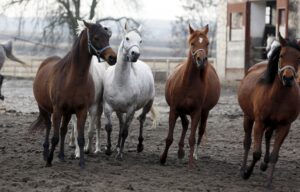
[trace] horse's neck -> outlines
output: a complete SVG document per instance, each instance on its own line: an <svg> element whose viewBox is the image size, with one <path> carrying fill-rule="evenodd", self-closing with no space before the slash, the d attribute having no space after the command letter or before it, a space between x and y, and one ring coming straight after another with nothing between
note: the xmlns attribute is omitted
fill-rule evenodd
<svg viewBox="0 0 300 192"><path fill-rule="evenodd" d="M200 78L198 79L204 80L205 71L207 70L207 63L204 69L200 70L196 65L191 53L190 52L187 60L185 64L184 74L183 81L183 82L185 85L196 82L195 81L195 79Z"/></svg>
<svg viewBox="0 0 300 192"><path fill-rule="evenodd" d="M67 73L72 80L76 80L76 83L81 82L85 82L87 79L89 74L89 70L92 57L88 50L87 40L86 36L83 36L80 40L79 44L75 47L73 47L72 51L70 54L70 63L69 61L70 69L70 73Z"/></svg>
<svg viewBox="0 0 300 192"><path fill-rule="evenodd" d="M119 47L117 58L117 62L115 68L114 79L118 84L122 84L128 81L130 77L131 69L132 62L130 62L126 61L126 56L123 49L123 41L122 41Z"/></svg>

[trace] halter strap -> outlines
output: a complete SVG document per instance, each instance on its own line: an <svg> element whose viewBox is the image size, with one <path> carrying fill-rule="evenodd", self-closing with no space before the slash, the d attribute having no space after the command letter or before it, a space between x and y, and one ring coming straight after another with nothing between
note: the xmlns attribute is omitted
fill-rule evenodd
<svg viewBox="0 0 300 192"><path fill-rule="evenodd" d="M200 53L200 51L205 53L206 52L205 49L201 48L197 49L194 53L191 49L192 56L194 57L199 51Z"/></svg>
<svg viewBox="0 0 300 192"><path fill-rule="evenodd" d="M280 65L280 60L279 58L278 65L278 74L281 79L281 77L280 76L282 72L286 69L288 69L292 70L293 74L295 78L298 78L298 74L294 67L290 65L287 65L281 68Z"/></svg>
<svg viewBox="0 0 300 192"><path fill-rule="evenodd" d="M107 49L112 47L110 45L106 46L99 50L98 50L95 48L90 40L90 38L89 33L87 28L88 45L88 50L91 55L95 55L96 55L96 56L98 60L98 62L101 62L101 54ZM91 48L94 52L94 54L91 52Z"/></svg>

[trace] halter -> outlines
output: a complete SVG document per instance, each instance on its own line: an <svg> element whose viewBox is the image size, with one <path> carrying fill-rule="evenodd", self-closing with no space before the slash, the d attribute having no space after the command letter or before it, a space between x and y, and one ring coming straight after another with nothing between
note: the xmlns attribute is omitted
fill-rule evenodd
<svg viewBox="0 0 300 192"><path fill-rule="evenodd" d="M124 40L123 42L122 49L125 50L126 54L128 55L129 50L134 47L137 47L140 51L140 46L137 44L131 45L129 48L125 49L124 44Z"/></svg>
<svg viewBox="0 0 300 192"><path fill-rule="evenodd" d="M195 55L199 52L201 52L206 53L205 49L201 48L197 49L194 53L191 49L191 53L193 57L193 58L198 65L199 65L198 61L196 60ZM203 58L204 61L207 60L207 56L204 57L206 58Z"/></svg>
<svg viewBox="0 0 300 192"><path fill-rule="evenodd" d="M290 69L292 71L295 78L298 78L298 76L297 72L293 66L289 65L287 65L281 68L280 65L280 61L279 59L278 66L278 74L280 79L282 79L281 74L285 69Z"/></svg>
<svg viewBox="0 0 300 192"><path fill-rule="evenodd" d="M90 40L90 38L89 33L87 28L88 45L88 50L91 55L96 55L96 56L98 60L98 62L101 62L101 54L107 49L112 47L110 45L106 46L99 50L98 50L95 48ZM93 50L94 54L91 52L91 48Z"/></svg>

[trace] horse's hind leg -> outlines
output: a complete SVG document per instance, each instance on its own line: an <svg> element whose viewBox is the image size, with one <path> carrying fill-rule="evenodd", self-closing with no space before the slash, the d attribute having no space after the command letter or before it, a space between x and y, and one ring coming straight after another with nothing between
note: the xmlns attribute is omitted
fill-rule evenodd
<svg viewBox="0 0 300 192"><path fill-rule="evenodd" d="M184 141L186 134L186 133L188 129L189 121L186 115L182 114L180 115L182 126L182 130L180 140L178 146L179 146L178 153L178 157L179 159L183 159L185 155L184 148Z"/></svg>
<svg viewBox="0 0 300 192"><path fill-rule="evenodd" d="M107 104L104 104L104 113L106 122L105 123L105 129L107 133L107 142L106 149L105 151L106 155L110 155L112 154L111 147L111 136L112 128L111 117L112 111L111 107Z"/></svg>
<svg viewBox="0 0 300 192"><path fill-rule="evenodd" d="M143 137L143 126L146 118L146 114L150 111L153 103L153 100L152 100L148 102L143 109L142 113L140 114L138 118L140 123L140 127L139 136L138 138L139 142L137 146L137 152L142 152L144 148L143 143L144 138Z"/></svg>
<svg viewBox="0 0 300 192"><path fill-rule="evenodd" d="M42 108L39 107L40 115L43 117L46 128L46 131L45 140L43 144L44 151L43 152L43 157L45 161L46 161L49 155L49 136L51 128L51 123L50 114L42 109Z"/></svg>
<svg viewBox="0 0 300 192"><path fill-rule="evenodd" d="M95 150L95 154L97 154L101 152L100 143L100 137L101 121L101 116L103 112L103 106L101 102L98 106L98 108L96 116L96 139Z"/></svg>
<svg viewBox="0 0 300 192"><path fill-rule="evenodd" d="M269 172L268 171L267 187L270 187L272 182L273 172L274 174L275 164L277 163L279 151L282 144L284 140L288 134L290 127L290 123L289 125L283 126L278 126L276 129L276 134L274 143L273 148L273 150L270 156L270 162L269 160L270 165Z"/></svg>
<svg viewBox="0 0 300 192"><path fill-rule="evenodd" d="M160 158L160 162L161 164L165 164L167 156L167 155L169 148L171 145L173 141L173 138L174 130L177 118L178 118L178 114L175 109L170 109L169 116L169 128L168 135L166 139L166 145L163 153Z"/></svg>
<svg viewBox="0 0 300 192"><path fill-rule="evenodd" d="M0 74L0 100L4 100L4 96L2 94L1 89L2 91L2 86L4 78L4 76Z"/></svg>
<svg viewBox="0 0 300 192"><path fill-rule="evenodd" d="M257 161L259 161L261 157L261 149L262 139L265 129L263 122L259 121L255 121L254 130L254 144L253 155L253 159L249 167L247 169L245 173L244 171L243 177L244 179L248 179L251 175L253 171L255 165Z"/></svg>
<svg viewBox="0 0 300 192"><path fill-rule="evenodd" d="M266 168L267 170L270 154L270 143L274 128L273 130L273 127L268 127L265 133L265 137L266 153L264 159L263 163L262 161L260 167L261 171L266 171Z"/></svg>
<svg viewBox="0 0 300 192"><path fill-rule="evenodd" d="M84 150L86 154L87 153L90 153L92 146L92 140L94 135L95 125L96 127L97 113L97 105L92 105L94 106L90 107L89 112L90 122L88 128L88 139Z"/></svg>
<svg viewBox="0 0 300 192"><path fill-rule="evenodd" d="M61 122L61 113L57 111L54 108L54 111L52 115L53 128L54 128L53 136L51 142L51 148L50 153L47 159L46 167L48 167L52 165L53 156L55 148L59 141L59 130Z"/></svg>
<svg viewBox="0 0 300 192"><path fill-rule="evenodd" d="M244 155L241 169L240 170L241 176L244 178L247 162L249 150L250 150L252 140L251 136L252 134L252 130L254 122L253 120L246 116L244 116L244 120L243 124L244 128L244 133L245 131L243 146L244 144Z"/></svg>
<svg viewBox="0 0 300 192"><path fill-rule="evenodd" d="M62 124L60 132L60 151L58 156L60 160L60 161L64 162L65 161L64 148L64 144L65 138L68 128L68 124L71 118L71 114L67 114L63 116L62 120Z"/></svg>
<svg viewBox="0 0 300 192"><path fill-rule="evenodd" d="M69 147L73 147L71 148L75 147L75 137L74 132L76 128L76 122L75 115L72 115L72 121L73 127L72 125L71 132L69 142Z"/></svg>

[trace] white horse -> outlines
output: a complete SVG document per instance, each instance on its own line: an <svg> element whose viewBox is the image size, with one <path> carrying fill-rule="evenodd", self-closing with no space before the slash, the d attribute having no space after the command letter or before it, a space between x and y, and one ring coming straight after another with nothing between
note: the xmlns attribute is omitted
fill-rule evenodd
<svg viewBox="0 0 300 192"><path fill-rule="evenodd" d="M0 70L1 70L5 62L6 58L8 58L12 60L13 61L20 63L24 65L26 65L25 62L21 61L21 60L14 56L13 51L12 42L11 40L6 43L2 44L0 44ZM0 100L4 100L4 96L1 94L1 90L4 77L4 76L0 74Z"/></svg>
<svg viewBox="0 0 300 192"><path fill-rule="evenodd" d="M105 127L107 134L107 143L106 154L109 155L112 153L111 148L111 131L112 133L111 114L115 111L119 120L120 125L119 136L117 147L118 154L117 155L117 159L123 159L123 154L124 144L128 134L128 130L136 111L143 108L142 112L138 118L140 123L139 142L137 146L137 152L143 151L143 126L145 119L147 113L151 110L155 94L154 81L152 72L149 66L145 63L137 59L140 57L140 46L142 42L141 36L140 34L141 26L137 29L128 30L125 23L125 34L120 44L117 56L117 63L113 66L108 68L105 74L104 81L104 90L103 101L105 120ZM153 123L154 125L156 122L156 116L154 116Z"/></svg>
<svg viewBox="0 0 300 192"><path fill-rule="evenodd" d="M275 48L279 47L280 45L279 41L277 40L275 36L271 35L268 35L266 43L267 43L266 47L267 57L269 59L271 55Z"/></svg>

